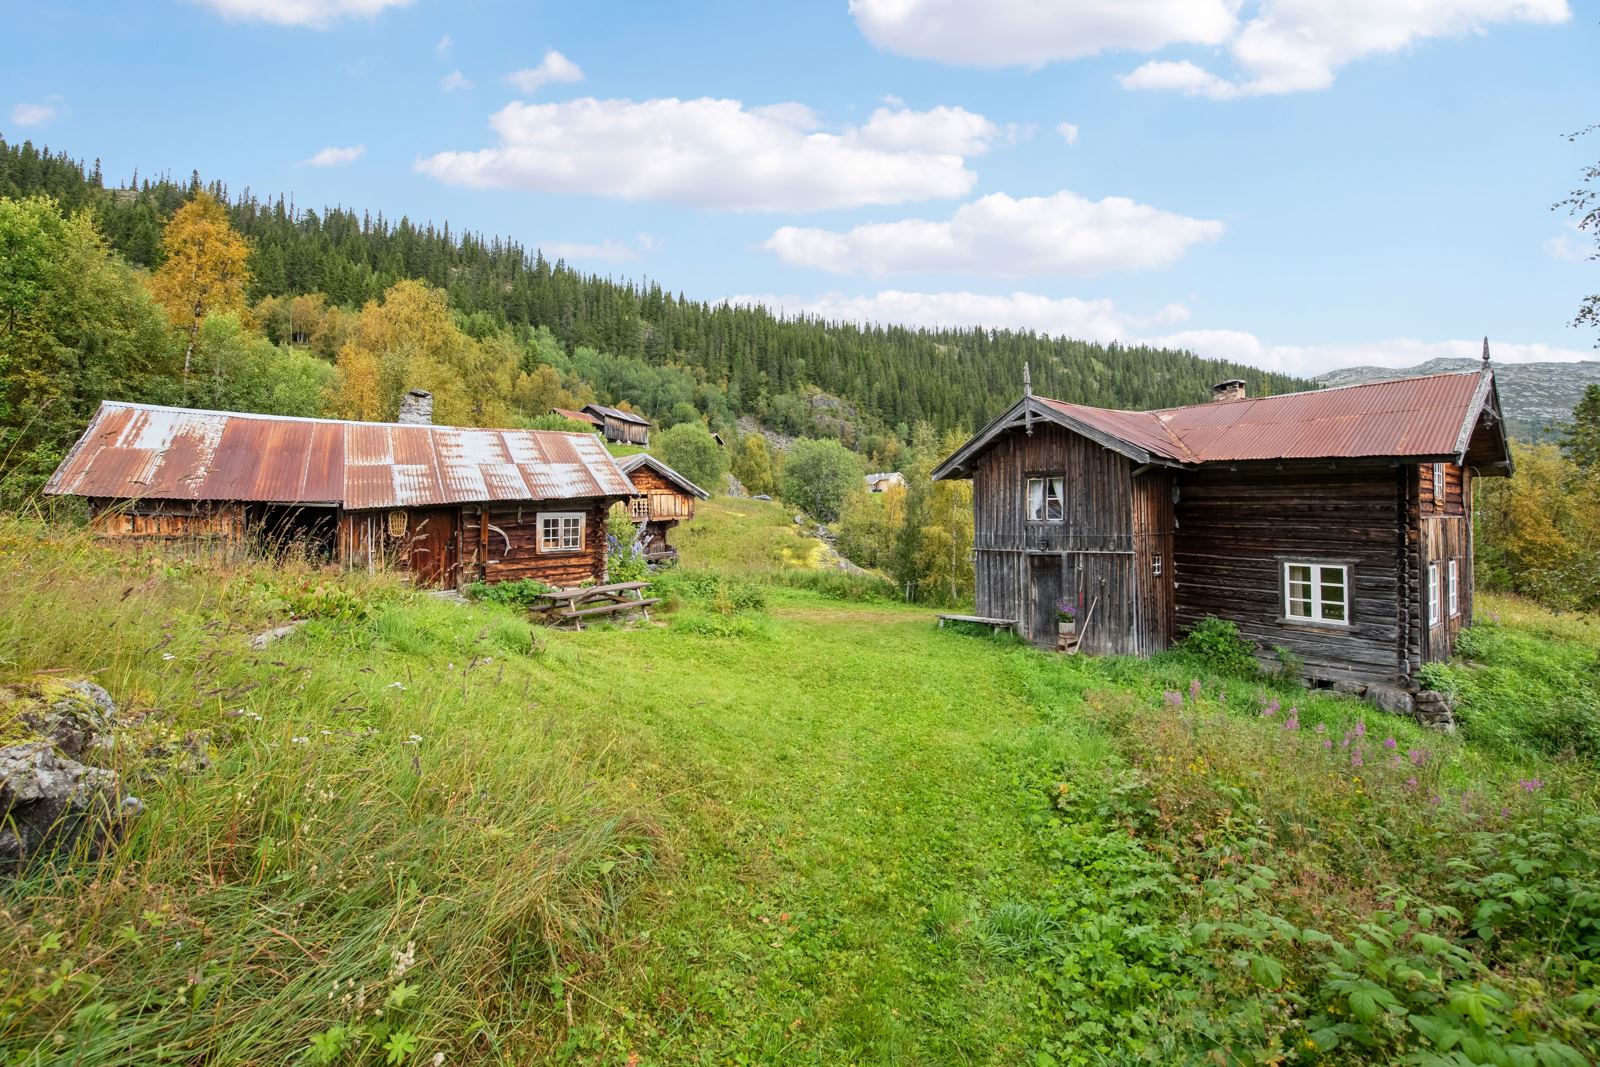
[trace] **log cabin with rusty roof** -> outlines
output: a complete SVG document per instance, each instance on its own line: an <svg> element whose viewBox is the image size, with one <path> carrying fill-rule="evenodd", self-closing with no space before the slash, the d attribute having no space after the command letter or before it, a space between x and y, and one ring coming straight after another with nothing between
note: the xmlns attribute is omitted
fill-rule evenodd
<svg viewBox="0 0 1600 1067"><path fill-rule="evenodd" d="M273 416L105 402L45 487L48 494L88 498L94 528L104 537L226 544L293 542L349 568L408 570L418 585L440 588L530 578L558 587L606 579L605 515L612 504L635 497L634 486L594 434L434 426L426 393L408 394L398 423L373 423Z"/></svg>
<svg viewBox="0 0 1600 1067"><path fill-rule="evenodd" d="M668 532L680 523L694 517L696 501L708 499L710 494L658 458L646 453L636 453L619 460L619 466L627 475L639 493L630 504L631 516L640 526L640 542L646 557L652 563L675 562L679 554L668 542Z"/></svg>
<svg viewBox="0 0 1600 1067"><path fill-rule="evenodd" d="M1510 476L1512 464L1493 373L1486 358L1482 370L1387 381L1260 398L1246 397L1243 381L1221 382L1209 403L1156 411L1105 410L1034 396L1025 384L1023 397L935 469L933 477L973 480L977 615L1013 623L1021 636L1042 647L1058 645L1058 611L1074 616L1073 647L1088 653L1147 655L1172 646L1184 631L1211 615L1234 622L1271 667L1278 647L1298 658L1310 683L1416 687L1420 665L1448 658L1473 608L1472 486L1477 477Z"/></svg>
<svg viewBox="0 0 1600 1067"><path fill-rule="evenodd" d="M581 414L586 415L598 424L605 439L613 443L649 446L650 419L633 412L594 403L583 406Z"/></svg>

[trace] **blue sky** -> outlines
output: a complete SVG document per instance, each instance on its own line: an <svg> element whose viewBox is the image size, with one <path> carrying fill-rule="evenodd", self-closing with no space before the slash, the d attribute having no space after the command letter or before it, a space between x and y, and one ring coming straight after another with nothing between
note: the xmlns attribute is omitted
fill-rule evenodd
<svg viewBox="0 0 1600 1067"><path fill-rule="evenodd" d="M652 278L698 299L733 297L853 319L1024 327L1101 339L1157 340L1299 373L1365 361L1403 365L1444 353L1472 355L1488 333L1498 359L1596 358L1592 338L1566 327L1582 295L1600 288L1600 265L1584 258L1595 242L1549 208L1600 153L1600 133L1572 144L1563 135L1600 119L1600 10L1558 0L1200 0L830 0L806 4L552 4L484 0L160 0L138 4L0 2L8 39L0 80L0 130L102 161L108 177L193 170L263 194L292 193L300 206L343 204L511 236L600 273Z"/></svg>

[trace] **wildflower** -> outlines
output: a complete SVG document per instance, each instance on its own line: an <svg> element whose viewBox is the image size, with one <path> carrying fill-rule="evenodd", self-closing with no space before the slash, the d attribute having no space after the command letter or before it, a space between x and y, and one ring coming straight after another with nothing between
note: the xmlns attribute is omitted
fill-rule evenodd
<svg viewBox="0 0 1600 1067"><path fill-rule="evenodd" d="M1405 784L1408 789L1415 789L1419 783L1415 776L1411 776L1406 779Z"/></svg>
<svg viewBox="0 0 1600 1067"><path fill-rule="evenodd" d="M1173 690L1165 690L1163 694L1163 700L1165 704L1176 707L1182 705L1183 697L1180 692Z"/></svg>
<svg viewBox="0 0 1600 1067"><path fill-rule="evenodd" d="M390 688L402 690L402 691L406 689L405 685L398 681L396 681L389 684L386 688Z"/></svg>
<svg viewBox="0 0 1600 1067"><path fill-rule="evenodd" d="M1360 749L1351 754L1351 766L1358 767L1363 765L1364 761Z"/></svg>
<svg viewBox="0 0 1600 1067"><path fill-rule="evenodd" d="M414 963L414 942L408 942L404 951L398 950L392 950L392 977L396 979L402 978Z"/></svg>
<svg viewBox="0 0 1600 1067"><path fill-rule="evenodd" d="M1201 682L1197 679L1192 679L1189 688L1189 697L1192 703L1199 700L1202 690Z"/></svg>
<svg viewBox="0 0 1600 1067"><path fill-rule="evenodd" d="M431 1062L433 1067L442 1067L445 1061L445 1057L443 1052L439 1052L434 1055Z"/></svg>
<svg viewBox="0 0 1600 1067"><path fill-rule="evenodd" d="M1288 717L1283 724L1283 729L1292 731L1296 731L1300 729L1300 723L1298 719L1296 710L1291 708Z"/></svg>
<svg viewBox="0 0 1600 1067"><path fill-rule="evenodd" d="M1326 725L1322 723L1318 723L1315 728L1315 732L1320 735L1326 733Z"/></svg>
<svg viewBox="0 0 1600 1067"><path fill-rule="evenodd" d="M411 734L403 744L408 745L418 745L423 739L421 735Z"/></svg>
<svg viewBox="0 0 1600 1067"><path fill-rule="evenodd" d="M1386 737L1383 742L1383 747L1389 750L1396 750L1398 746L1396 740L1392 737Z"/></svg>
<svg viewBox="0 0 1600 1067"><path fill-rule="evenodd" d="M321 736L331 736L332 731L328 729L321 729Z"/></svg>
<svg viewBox="0 0 1600 1067"><path fill-rule="evenodd" d="M1355 736L1360 737L1364 737L1367 731L1364 721L1360 721L1356 725L1354 729Z"/></svg>
<svg viewBox="0 0 1600 1067"><path fill-rule="evenodd" d="M305 744L309 743L309 738L305 736L295 736L291 738L291 742L295 744Z"/></svg>
<svg viewBox="0 0 1600 1067"><path fill-rule="evenodd" d="M1408 749L1407 754L1411 762L1415 766L1420 766L1425 762L1426 754L1424 751L1416 749Z"/></svg>
<svg viewBox="0 0 1600 1067"><path fill-rule="evenodd" d="M177 657L171 653L163 653L162 657L161 657L163 661L172 661Z"/></svg>
<svg viewBox="0 0 1600 1067"><path fill-rule="evenodd" d="M1535 778L1533 779L1519 780L1518 784L1520 788L1529 793L1533 793L1543 788L1544 784L1540 779Z"/></svg>
<svg viewBox="0 0 1600 1067"><path fill-rule="evenodd" d="M1323 742L1323 746L1325 750L1332 751L1333 745L1331 739L1325 739Z"/></svg>

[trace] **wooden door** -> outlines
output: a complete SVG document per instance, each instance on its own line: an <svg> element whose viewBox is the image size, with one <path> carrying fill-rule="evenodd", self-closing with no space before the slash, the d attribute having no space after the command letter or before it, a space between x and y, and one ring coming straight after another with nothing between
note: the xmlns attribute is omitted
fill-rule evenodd
<svg viewBox="0 0 1600 1067"><path fill-rule="evenodd" d="M1063 583L1063 569L1061 557L1052 555L1046 556L1029 556L1032 597L1029 636L1032 642L1043 647L1054 647L1058 639L1057 604L1062 595Z"/></svg>
<svg viewBox="0 0 1600 1067"><path fill-rule="evenodd" d="M418 586L452 588L456 583L456 509L427 509L410 512L409 534L405 558Z"/></svg>

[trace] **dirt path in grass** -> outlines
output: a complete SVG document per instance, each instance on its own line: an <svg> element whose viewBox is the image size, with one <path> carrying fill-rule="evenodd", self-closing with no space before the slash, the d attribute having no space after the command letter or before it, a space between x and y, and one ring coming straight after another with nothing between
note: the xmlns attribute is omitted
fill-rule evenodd
<svg viewBox="0 0 1600 1067"><path fill-rule="evenodd" d="M614 1009L591 1009L574 1036L574 1059L624 1062L636 1050L646 1063L1016 1063L1030 1043L1029 983L989 960L973 934L998 907L1032 897L1050 868L1025 826L1049 813L1043 790L1029 784L1051 742L1016 679L1025 655L983 640L939 632L925 611L804 601L776 606L771 639L707 641L665 631L603 635L636 670L638 707L628 710L629 730L652 777L667 793L663 820L677 829L675 866L652 901L634 910L634 963L621 987L594 991Z"/></svg>

